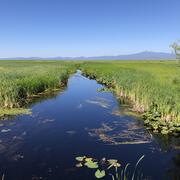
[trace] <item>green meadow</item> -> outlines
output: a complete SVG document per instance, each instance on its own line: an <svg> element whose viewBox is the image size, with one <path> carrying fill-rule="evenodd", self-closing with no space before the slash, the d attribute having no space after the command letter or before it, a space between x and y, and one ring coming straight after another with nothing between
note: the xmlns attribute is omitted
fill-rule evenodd
<svg viewBox="0 0 180 180"><path fill-rule="evenodd" d="M27 113L27 110L22 109L28 102L33 96L43 92L47 92L52 91L65 85L70 74L74 72L75 69L72 63L66 63L62 61L0 61L0 115L9 114L13 114Z"/></svg>
<svg viewBox="0 0 180 180"><path fill-rule="evenodd" d="M76 71L76 69L80 68L86 76L94 79L112 89L118 97L124 98L129 100L133 106L133 111L139 112L145 120L145 124L154 131L160 132L164 134L171 133L177 134L180 129L180 68L176 61L78 61L74 62L70 61L0 61L0 114L14 114L23 112L21 109L28 103L28 99L32 98L33 96L43 92L49 92L66 85L69 76Z"/></svg>

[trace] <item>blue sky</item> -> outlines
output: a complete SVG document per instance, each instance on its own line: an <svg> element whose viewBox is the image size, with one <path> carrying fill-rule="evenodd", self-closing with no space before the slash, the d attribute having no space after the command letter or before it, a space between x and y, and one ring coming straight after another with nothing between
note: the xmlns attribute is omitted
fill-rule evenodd
<svg viewBox="0 0 180 180"><path fill-rule="evenodd" d="M180 0L0 0L0 57L35 56L47 57L58 56L89 56L127 54L138 52L146 50L152 51L171 52L169 45L174 41L180 38Z"/></svg>

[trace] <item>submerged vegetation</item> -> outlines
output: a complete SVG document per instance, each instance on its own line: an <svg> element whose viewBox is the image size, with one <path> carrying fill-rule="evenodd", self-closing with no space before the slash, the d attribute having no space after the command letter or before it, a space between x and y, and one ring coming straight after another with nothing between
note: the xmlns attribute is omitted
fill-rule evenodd
<svg viewBox="0 0 180 180"><path fill-rule="evenodd" d="M172 133L175 135L179 135L180 129L180 69L175 61L96 61L90 62L85 62L81 65L81 69L85 75L97 80L99 82L104 84L108 87L112 88L118 97L127 98L132 102L134 111L141 113L146 121L144 122L155 132L160 132L164 134Z"/></svg>
<svg viewBox="0 0 180 180"><path fill-rule="evenodd" d="M46 92L51 91L65 85L69 76L75 69L73 63L69 63L61 61L62 62L54 61L44 61L46 62L40 61L0 61L0 115L7 114L11 114L26 113L27 111L19 108L23 107L32 96L42 92Z"/></svg>
<svg viewBox="0 0 180 180"><path fill-rule="evenodd" d="M115 146L116 145L127 144L131 145L136 144L145 144L150 143L152 142L152 138L150 134L147 132L143 131L141 127L137 122L133 121L132 122L124 120L123 122L121 121L114 121L110 123L102 123L102 124L99 128L91 129L86 129L88 133L91 137L95 138L107 144L107 145L111 145Z"/></svg>

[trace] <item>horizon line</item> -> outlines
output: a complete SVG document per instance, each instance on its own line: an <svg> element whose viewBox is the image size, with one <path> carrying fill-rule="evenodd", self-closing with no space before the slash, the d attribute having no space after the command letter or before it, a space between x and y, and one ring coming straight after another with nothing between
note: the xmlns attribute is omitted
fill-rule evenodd
<svg viewBox="0 0 180 180"><path fill-rule="evenodd" d="M85 55L77 56L60 56L62 55L54 56L49 56L45 57L39 56L20 56L4 57L0 57L0 59L9 59L14 58L12 59L17 58L40 58L44 59L47 58L45 59L50 58L89 58L93 57L91 58L98 57L110 57L123 56L134 55L144 53L161 53L175 55L172 51L170 52L157 51L143 50L145 51L141 51L134 53L121 54L113 55L100 55L84 56Z"/></svg>

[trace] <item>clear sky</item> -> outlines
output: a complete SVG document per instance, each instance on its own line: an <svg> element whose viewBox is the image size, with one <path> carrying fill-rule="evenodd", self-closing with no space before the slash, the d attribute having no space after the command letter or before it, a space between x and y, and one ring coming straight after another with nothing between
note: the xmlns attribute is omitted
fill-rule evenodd
<svg viewBox="0 0 180 180"><path fill-rule="evenodd" d="M152 51L171 52L169 45L174 41L180 38L180 0L0 0L0 57L35 56L47 57L58 56L85 56L108 55L127 54L134 53L146 50Z"/></svg>

